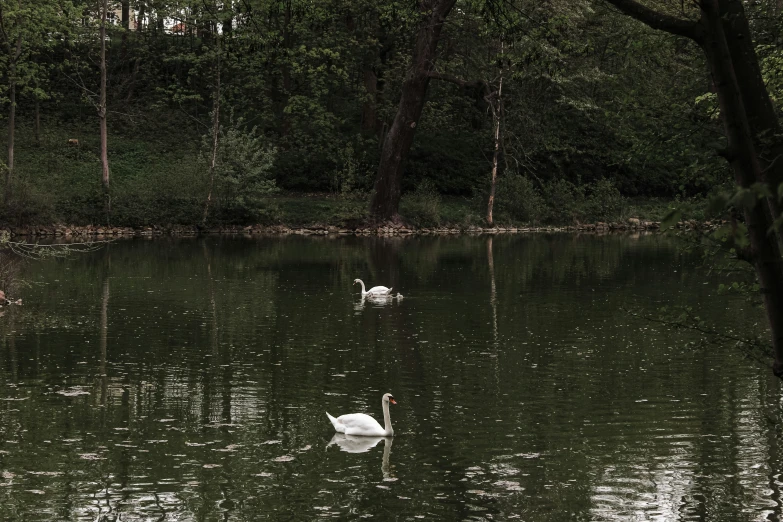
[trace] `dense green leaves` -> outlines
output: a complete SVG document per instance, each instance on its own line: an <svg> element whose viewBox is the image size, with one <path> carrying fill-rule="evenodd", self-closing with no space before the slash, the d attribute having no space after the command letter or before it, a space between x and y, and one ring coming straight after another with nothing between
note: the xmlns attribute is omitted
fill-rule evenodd
<svg viewBox="0 0 783 522"><path fill-rule="evenodd" d="M604 219L623 214L622 196L688 197L720 192L731 180L724 160L715 153L725 148L714 95L704 81L704 61L695 45L649 29L597 2L557 0L553 2L462 0L450 14L439 49L436 72L463 82L433 80L401 187L410 194L426 180L441 194L481 199L487 193L494 142L490 102L502 107L503 129L498 210L510 219L564 222ZM212 125L210 118L215 92L215 64L220 54L222 126L244 134L263 151L273 150L261 178L287 190L324 191L365 198L378 165L379 145L394 115L419 15L415 4L393 0L348 2L344 0L245 0L235 3L160 0L131 3L133 19L127 32L118 23L109 30L109 90L110 132L118 140L149 141L148 163L164 161L156 153L185 157L197 167L182 198L190 200L203 181L204 157L194 152ZM33 100L39 99L43 124L61 139L73 137L87 143L96 126L94 98L98 83L94 5L79 6L70 0L18 2L2 2L5 32L0 41L6 48L21 34L24 42L17 69L19 126L30 128L35 118ZM28 162L27 144L19 142L18 183L33 207L66 208L52 191L40 161ZM764 77L776 102L783 81L776 23L757 18ZM144 162L127 162L118 148L109 152L118 163L115 189L143 183L164 187L168 182ZM81 147L79 161L58 165L58 174L91 198L93 179L81 162L97 151ZM11 53L0 53L0 103L7 90ZM731 205L741 205L760 192L734 195ZM248 187L225 176L234 193ZM155 189L133 188L140 201ZM504 79L502 98L494 99L501 73ZM56 144L43 144L54 154ZM230 113L238 124L226 123ZM552 211L538 211L539 203ZM146 203L138 211L151 211Z"/></svg>

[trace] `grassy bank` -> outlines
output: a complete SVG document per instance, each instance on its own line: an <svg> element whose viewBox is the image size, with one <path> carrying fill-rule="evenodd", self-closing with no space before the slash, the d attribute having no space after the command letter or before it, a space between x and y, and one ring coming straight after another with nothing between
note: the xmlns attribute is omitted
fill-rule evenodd
<svg viewBox="0 0 783 522"><path fill-rule="evenodd" d="M209 179L208 160L197 134L183 133L178 141L172 141L172 133L163 133L161 139L128 131L110 139L111 191L111 216L105 213L105 198L101 190L98 139L94 129L73 125L45 125L38 142L30 125L22 124L17 133L16 166L12 180L12 197L2 214L3 224L9 226L44 225L63 223L78 225L104 225L110 222L113 226L190 225L201 223ZM658 199L630 199L623 197L611 183L603 180L587 185L578 185L561 180L546 182L517 175L500 176L494 213L495 224L503 226L543 225L567 225L602 222L624 222L630 217L659 222L674 204L684 210L683 219L703 220L705 204L701 201L677 201ZM245 196L257 186L239 183L250 160L236 161L237 165L230 165L227 158L225 174L218 176L208 226L261 224L300 227L316 224L355 228L367 222L369 195L366 191L309 194L274 190L274 165L264 192L252 199ZM406 223L414 227L454 226L458 227L485 226L487 194L479 191L470 197L438 194L433 182L426 180L402 197L400 213ZM252 149L253 142L240 135L237 150Z"/></svg>

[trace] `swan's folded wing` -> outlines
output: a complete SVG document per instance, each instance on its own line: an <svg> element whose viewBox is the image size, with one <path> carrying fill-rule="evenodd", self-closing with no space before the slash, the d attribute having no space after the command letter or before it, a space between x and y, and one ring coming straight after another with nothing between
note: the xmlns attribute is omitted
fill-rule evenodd
<svg viewBox="0 0 783 522"><path fill-rule="evenodd" d="M379 423L372 417L366 414L356 413L358 414L349 414L343 415L337 418L337 421L342 424L347 428L359 428L379 426Z"/></svg>

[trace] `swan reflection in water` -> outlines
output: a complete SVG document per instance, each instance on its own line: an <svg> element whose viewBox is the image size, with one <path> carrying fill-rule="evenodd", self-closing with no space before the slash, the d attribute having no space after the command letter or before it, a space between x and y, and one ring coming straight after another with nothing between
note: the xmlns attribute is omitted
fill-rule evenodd
<svg viewBox="0 0 783 522"><path fill-rule="evenodd" d="M391 472L389 459L393 438L391 437L374 437L346 435L342 433L335 433L327 445L327 449L332 445L340 446L340 450L349 453L362 453L367 452L376 446L383 440L384 442L384 448L382 458L382 464L381 468L384 478L392 477Z"/></svg>
<svg viewBox="0 0 783 522"><path fill-rule="evenodd" d="M354 306L355 311L360 311L364 309L366 304L368 303L375 307L381 307L389 305L395 301L400 302L403 300L403 295L399 293L395 295L370 295L362 296L360 300Z"/></svg>

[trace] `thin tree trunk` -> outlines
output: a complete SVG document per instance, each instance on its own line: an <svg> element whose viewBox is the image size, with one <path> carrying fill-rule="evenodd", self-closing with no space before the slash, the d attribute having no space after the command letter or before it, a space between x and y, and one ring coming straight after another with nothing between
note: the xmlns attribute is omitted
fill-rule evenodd
<svg viewBox="0 0 783 522"><path fill-rule="evenodd" d="M7 163L5 177L5 190L4 199L6 206L10 201L12 194L11 182L14 168L15 123L16 103L16 76L17 60L21 54L22 36L19 36L16 43L15 51L10 63L8 76L9 78L9 100L10 104L8 126Z"/></svg>
<svg viewBox="0 0 783 522"><path fill-rule="evenodd" d="M8 124L7 162L5 177L5 201L6 205L10 202L11 196L11 182L14 166L15 125L16 99L16 91L15 64L11 66L9 85L9 98L10 104Z"/></svg>
<svg viewBox="0 0 783 522"><path fill-rule="evenodd" d="M107 93L106 95L107 83L106 46L106 26L108 5L106 0L102 0L102 6L100 32L100 100L98 109L100 124L100 149L102 169L102 182L105 200L105 209L108 220L111 213L110 186L110 178L107 145Z"/></svg>
<svg viewBox="0 0 783 522"><path fill-rule="evenodd" d="M212 199L216 164L218 150L220 121L219 117L220 107L221 72L220 59L221 58L220 35L216 35L217 41L216 71L215 76L216 81L215 86L213 104L213 147L209 173L209 179L208 192L205 204L202 225L206 225Z"/></svg>
<svg viewBox="0 0 783 522"><path fill-rule="evenodd" d="M762 178L762 170L755 150L748 118L724 30L719 0L703 0L702 5L702 16L707 34L703 46L717 92L722 115L729 142L729 154L737 185L747 189ZM771 331L774 356L773 370L776 375L783 376L783 261L778 241L767 233L771 225L766 205L757 203L744 211L751 247L747 256L752 263L758 276Z"/></svg>
<svg viewBox="0 0 783 522"><path fill-rule="evenodd" d="M498 163L501 146L502 108L502 95L503 73L501 68L499 83L499 87L497 93L497 99L492 101L492 109L495 127L494 132L494 147L492 168L491 177L490 192L488 200L487 213L487 224L493 226L493 210L495 198L498 167ZM501 54L503 51L503 45L501 42Z"/></svg>
<svg viewBox="0 0 783 522"><path fill-rule="evenodd" d="M370 206L371 215L377 221L398 219L398 211L401 194L401 183L406 161L413 143L415 132L423 109L431 72L436 61L436 53L440 35L447 16L455 5L456 0L433 0L419 3L422 19L419 25L410 68L403 82L400 103L392 125L385 138Z"/></svg>

